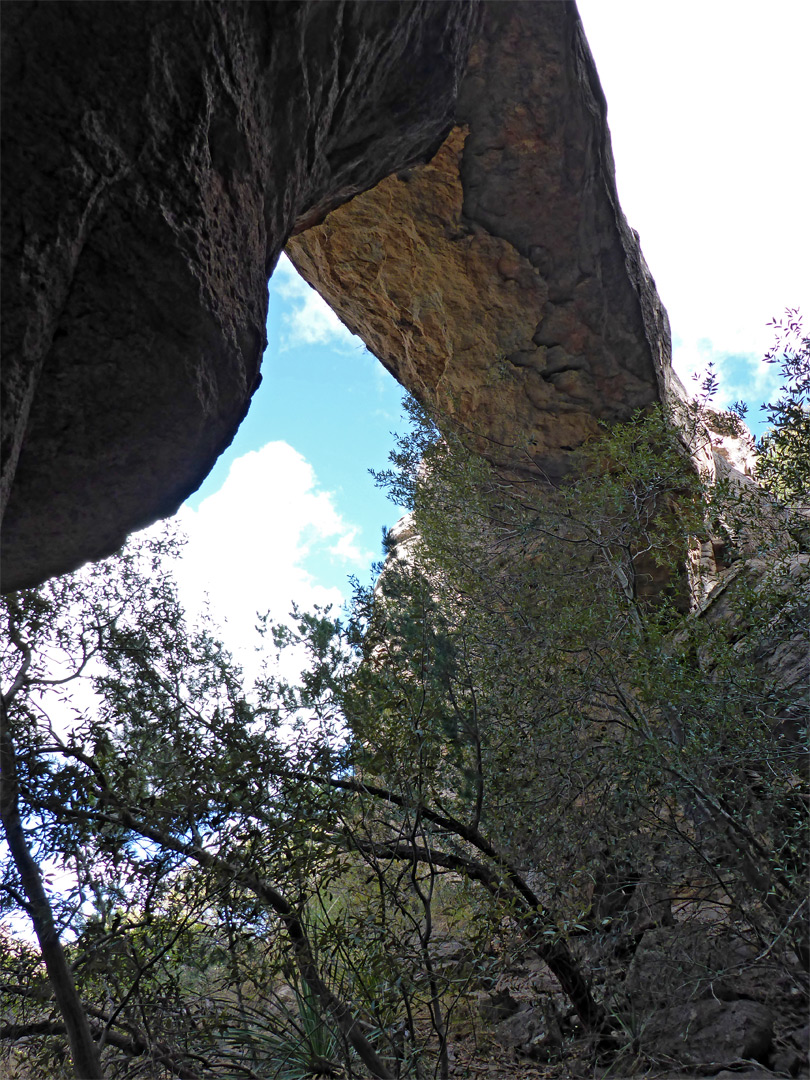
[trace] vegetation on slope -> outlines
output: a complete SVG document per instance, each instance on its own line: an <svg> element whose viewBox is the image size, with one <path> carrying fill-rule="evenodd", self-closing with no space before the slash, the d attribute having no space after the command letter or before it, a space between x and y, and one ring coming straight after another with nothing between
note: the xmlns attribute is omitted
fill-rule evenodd
<svg viewBox="0 0 810 1080"><path fill-rule="evenodd" d="M170 575L176 539L133 544L113 559L4 601L1 814L6 836L0 902L5 912L29 918L39 940L5 935L0 960L2 1053L20 1077L78 1076L163 1077L450 1076L455 1043L470 1030L471 1002L494 987L515 958L533 957L544 973L543 1005L554 1020L531 1053L550 1062L585 1044L593 1055L628 1061L640 1054L630 967L644 932L674 925L692 925L714 941L733 939L756 977L796 976L808 962L806 879L808 788L801 749L778 733L785 718L806 727L806 685L779 683L767 661L777 644L806 632L809 614L805 518L792 507L807 491L807 342L794 318L785 393L773 410L761 471L777 502L728 482L710 487L693 467L681 433L657 412L610 431L583 454L579 481L555 488L536 475L497 473L413 404L412 427L380 482L412 510L409 528L392 535L374 587L357 587L347 620L323 611L297 615L293 627L262 625L267 647L303 649L309 659L299 685L285 683L271 663L250 687L210 627L187 624ZM726 569L722 618L709 602L690 612L701 564L692 555L712 537L722 539ZM697 964L680 975L684 1001L715 972ZM90 681L93 695L70 691Z"/></svg>

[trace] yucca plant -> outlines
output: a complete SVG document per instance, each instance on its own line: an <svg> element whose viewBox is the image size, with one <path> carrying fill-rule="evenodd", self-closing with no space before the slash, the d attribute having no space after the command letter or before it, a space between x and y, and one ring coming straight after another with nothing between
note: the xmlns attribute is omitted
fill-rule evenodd
<svg viewBox="0 0 810 1080"><path fill-rule="evenodd" d="M226 1042L235 1050L243 1051L247 1045L251 1046L261 1074L271 1080L309 1080L316 1077L341 1077L345 1075L345 1049L338 1034L323 1015L316 997L309 988L293 977L291 986L294 996L294 1003L287 1004L277 996L278 1008L274 1013L264 1012L247 1027L228 1029ZM241 1067L233 1071L233 1077L245 1075Z"/></svg>

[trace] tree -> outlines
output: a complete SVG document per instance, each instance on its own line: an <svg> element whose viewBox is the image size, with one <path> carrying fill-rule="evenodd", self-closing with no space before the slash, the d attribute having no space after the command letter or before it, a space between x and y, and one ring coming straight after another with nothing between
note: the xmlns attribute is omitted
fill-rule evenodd
<svg viewBox="0 0 810 1080"><path fill-rule="evenodd" d="M779 364L782 381L782 391L776 402L763 406L771 427L759 444L760 457L758 471L759 480L780 499L806 508L810 489L810 337L804 331L799 309L787 309L783 319L771 321L776 333L776 342L764 359L771 364Z"/></svg>
<svg viewBox="0 0 810 1080"><path fill-rule="evenodd" d="M744 506L749 538L766 511L727 485L708 491L667 417L653 411L611 431L581 453L579 480L554 487L530 471L497 471L414 403L412 425L381 482L412 511L410 530L391 535L373 587L357 587L348 621L317 611L263 631L267 645L304 647L310 660L297 686L280 678L271 665L251 687L208 625L190 626L180 608L167 560L177 544L169 539L133 545L113 560L4 601L2 817L8 843L1 902L32 917L41 948L18 941L0 959L6 1020L0 1031L10 1054L25 1046L34 1076L64 1075L66 1043L79 1075L136 1075L143 1062L158 1076L448 1075L454 1016L474 988L491 985L509 952L532 950L557 978L562 1018L605 1048L620 1042L624 976L643 927L700 916L709 906L775 966L806 958L806 785L795 750L773 736L780 717L801 707L801 689L779 688L762 663L772 637L805 629L809 605L795 586L786 594L781 566L804 566L790 530L767 528L769 574L751 575L750 544L716 600L690 612L684 565L717 520L736 544L730 521ZM464 961L448 963L445 946L460 944ZM66 694L81 681L93 687L91 698Z"/></svg>
<svg viewBox="0 0 810 1080"><path fill-rule="evenodd" d="M146 1056L167 1075L196 1076L237 1066L251 1040L230 1048L227 1032L237 1021L240 980L257 977L257 942L275 922L286 934L286 949L259 957L259 971L269 979L288 963L345 1042L375 1076L391 1076L350 1009L323 977L303 916L307 897L288 899L277 883L298 889L320 859L308 850L308 824L291 815L284 791L268 798L268 783L290 764L275 731L276 714L246 701L238 669L208 630L187 628L163 559L167 544L146 542L106 564L6 599L5 610L9 645L2 660L9 687L4 696L3 820L9 849L2 887L4 899L31 915L54 997L37 998L32 1019L28 987L8 979L4 987L15 1019L1 1030L7 1040L67 1036L77 1076L102 1076L104 1060ZM219 926L236 912L251 949L227 948L232 977L215 1009L197 984L212 973L205 955L224 948ZM89 673L98 699L62 731L57 717L58 700L42 691L70 684ZM56 862L69 883L47 896L41 865ZM60 656L68 662L55 677Z"/></svg>
<svg viewBox="0 0 810 1080"><path fill-rule="evenodd" d="M800 629L808 611L800 590L789 605L777 572L786 565L769 552L774 578L755 585L741 578L734 608L723 622L683 615L679 588L650 593L644 578L682 566L687 547L706 532L707 507L716 516L724 499L739 508L740 492L707 492L666 419L653 415L615 431L585 456L583 480L568 489L549 491L488 471L473 477L469 456L452 436L424 439L430 423L422 421L416 444L404 448L394 481L399 499L409 494L423 548L418 557L435 589L455 600L457 625L464 627L466 656L481 660L474 680L478 716L491 712L491 744L507 748L491 772L515 780L514 757L531 764L518 777L518 790L558 809L554 819L565 844L546 841L548 881L585 881L597 882L624 864L630 875L623 888L640 879L674 887L673 872L702 875L708 865L723 865L713 884L764 944L790 927L796 947L806 957L803 880L806 816L795 783L798 766L795 751L775 742L772 733L779 716L803 701L802 685L780 698L770 674L756 662L781 610L783 631ZM509 810L515 786L507 780L502 793L489 790L493 821L510 822L512 846L518 841ZM761 775L770 771L775 787L754 797L744 791L746 775ZM592 863L584 862L588 833L599 827L601 840ZM667 850L675 862L662 873L651 861L656 848ZM538 869L543 852L525 841L522 857ZM712 820L711 841L696 825L701 814ZM796 550L795 542L782 532L782 558ZM585 921L586 890L582 891L575 921ZM501 715L509 716L509 738L497 733ZM531 803L517 817L531 816Z"/></svg>

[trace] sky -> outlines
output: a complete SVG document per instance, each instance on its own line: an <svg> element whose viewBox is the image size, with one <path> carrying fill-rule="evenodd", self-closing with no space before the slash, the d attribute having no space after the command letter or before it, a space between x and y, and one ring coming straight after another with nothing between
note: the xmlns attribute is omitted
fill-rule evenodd
<svg viewBox="0 0 810 1080"><path fill-rule="evenodd" d="M282 256L269 287L268 348L262 365L263 381L231 446L201 487L180 510L178 522L189 538L177 575L186 608L197 609L205 591L213 617L223 625L223 638L250 670L256 611L270 611L275 620L284 620L294 604L303 610L331 605L337 615L350 595L349 576L369 584L372 563L382 557L382 528L392 526L401 514L376 487L368 469L385 469L394 440L392 432L405 430L401 417L402 389Z"/></svg>
<svg viewBox="0 0 810 1080"><path fill-rule="evenodd" d="M630 225L640 233L642 248L670 316L675 366L685 383L712 359L721 377L720 405L744 398L751 404L750 420L759 422L759 404L775 393L774 371L759 360L773 340L767 322L790 306L810 310L810 215L806 190L810 183L806 49L810 36L810 2L800 0L694 0L579 0L579 8L607 99L620 199ZM367 469L384 469L395 431L405 430L400 408L402 389L282 258L269 288L268 347L263 364L263 382L233 443L178 515L189 541L177 574L184 602L191 614L202 609L206 596L226 642L252 675L257 669L254 628L257 610L282 620L295 602L303 609L330 604L338 611L350 594L348 575L369 582L371 561L381 556L381 527L393 525L400 514L375 487Z"/></svg>
<svg viewBox="0 0 810 1080"><path fill-rule="evenodd" d="M629 223L640 232L642 247L672 322L674 363L685 384L712 359L721 377L720 405L742 398L750 401L752 423L760 423L759 404L775 392L774 370L759 360L772 341L769 319L810 300L810 218L805 191L810 173L805 111L807 102L805 46L810 38L810 5L803 0L775 0L768 8L743 0L580 0L579 8L607 99L620 199ZM403 430L399 386L283 259L270 283L269 339L261 387L233 445L179 515L190 541L180 571L184 600L194 610L206 590L227 642L247 657L257 609L283 619L294 601L303 608L331 603L338 610L349 594L349 574L368 582L371 560L380 557L380 529L393 524L399 514L375 488L367 469L385 468L394 430Z"/></svg>
<svg viewBox="0 0 810 1080"><path fill-rule="evenodd" d="M810 40L810 5L804 0L774 0L769 5L746 0L579 0L578 6L607 100L620 200L630 224L640 233L642 247L669 315L673 332L673 361L682 379L712 358L723 375L723 400L766 398L773 388L773 370L758 361L773 340L768 321L788 306L810 308L810 214L807 195L810 178L807 47Z"/></svg>

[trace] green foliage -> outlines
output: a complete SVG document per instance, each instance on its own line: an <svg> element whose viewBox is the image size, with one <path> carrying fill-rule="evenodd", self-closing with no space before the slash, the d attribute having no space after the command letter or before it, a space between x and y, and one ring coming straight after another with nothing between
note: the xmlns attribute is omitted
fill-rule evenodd
<svg viewBox="0 0 810 1080"><path fill-rule="evenodd" d="M310 1077L341 1076L343 1053L339 1034L324 1013L317 996L292 968L285 972L289 980L287 996L277 995L274 1010L255 1009L255 999L248 1010L242 1005L243 1019L251 1022L223 1030L223 1041L231 1050L237 1062L245 1045L253 1050L254 1067L260 1059L277 1080L306 1080ZM337 989L346 990L341 985L341 974L333 965L326 974ZM223 1076L244 1076L242 1065L236 1064L231 1073L225 1066Z"/></svg>
<svg viewBox="0 0 810 1080"><path fill-rule="evenodd" d="M761 596L748 628L749 657L724 636L723 627L679 616L680 590L666 585L656 594L648 585L656 572L675 575L691 539L705 533L701 485L663 417L653 415L613 432L586 455L583 479L567 490L531 489L475 464L451 435L425 448L423 422L418 429L419 465L411 471L411 504L421 544L414 567L403 567L391 596L384 576L385 611L399 611L402 579L411 578L412 616L433 658L431 689L445 704L423 710L433 719L442 770L434 785L469 801L468 776L486 787L481 815L512 853L548 882L546 897L572 921L586 917L587 888L580 895L562 882L592 882L605 873L605 863L638 864L634 872L649 879L657 874L650 853L658 846L678 844L680 873L707 853L687 850L697 842L680 807L692 787L719 804L736 792L743 768L777 768L776 802L789 797L791 762L774 746L770 729L784 703L763 694L763 678L753 662L758 636L772 616ZM424 685L425 660L408 637L399 652L409 658L420 704L431 700ZM441 609L441 647L427 639L434 626L424 593ZM379 635L383 642L398 641L389 613ZM523 837L519 823L545 822L541 841L533 828ZM660 798L671 797L671 810L662 816ZM390 678L390 647L387 643L383 664ZM400 616L399 636L413 632ZM455 687L447 673L450 660L455 666Z"/></svg>
<svg viewBox="0 0 810 1080"><path fill-rule="evenodd" d="M807 507L810 502L810 337L805 333L798 309L787 309L784 319L771 322L777 333L777 341L765 358L770 364L778 364L783 382L781 394L775 402L764 406L771 429L762 439L758 448L760 455L757 477L783 502Z"/></svg>
<svg viewBox="0 0 810 1080"><path fill-rule="evenodd" d="M805 629L808 616L791 533L768 526L761 503L727 485L708 491L667 417L654 411L608 431L580 454L578 480L555 486L537 475L495 469L411 402L411 426L379 480L412 515L409 529L390 534L374 586L357 585L348 619L297 611L290 626L259 622L267 644L304 652L309 661L297 685L284 681L270 664L251 687L209 625L188 625L167 565L177 541L132 545L113 560L5 600L4 728L15 749L14 780L28 851L54 876L47 893L84 1009L110 1076L296 1077L318 1075L447 1076L455 1022L475 989L492 986L511 955L529 952L545 961L579 1030L601 1037L629 1022L620 991L640 927L708 915L784 968L805 955L807 791L796 750L774 732L786 718L801 723L802 688L779 687L762 659ZM66 1075L65 1030L37 949L18 943L0 953L6 1047L27 1046L31 1077ZM754 574L742 557L715 601L690 611L688 563L719 521L730 536L744 520L749 557L766 534L769 572ZM805 460L794 464L800 369L774 416L780 497L793 499ZM5 854L0 901L5 912L31 909L20 862ZM93 691L71 696L65 688L82 682Z"/></svg>

